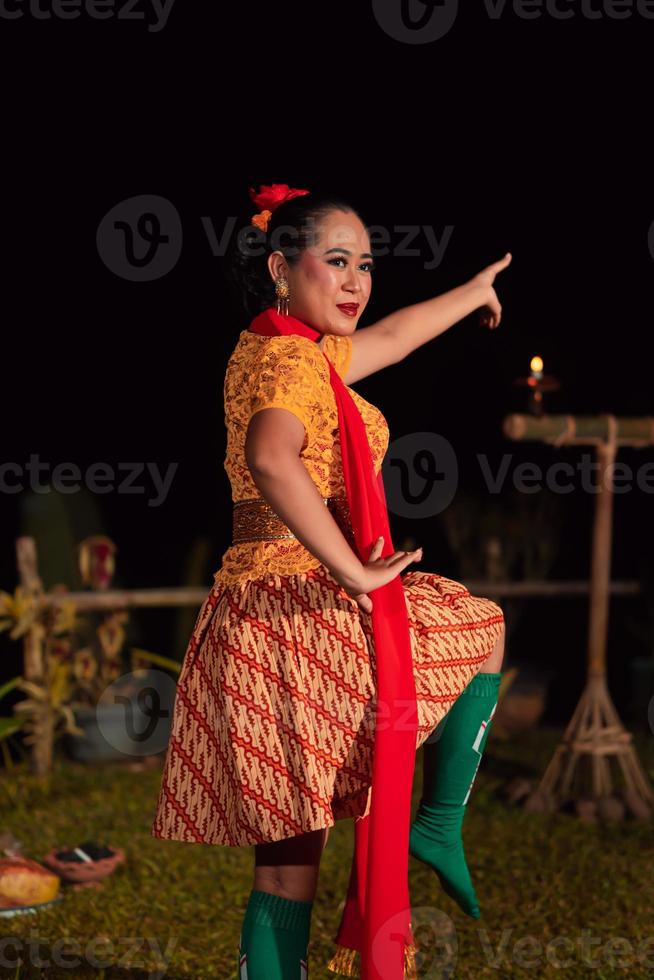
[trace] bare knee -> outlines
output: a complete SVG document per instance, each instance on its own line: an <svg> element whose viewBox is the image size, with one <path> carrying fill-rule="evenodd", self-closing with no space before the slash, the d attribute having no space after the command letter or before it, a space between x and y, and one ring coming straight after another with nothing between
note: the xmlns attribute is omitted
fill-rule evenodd
<svg viewBox="0 0 654 980"><path fill-rule="evenodd" d="M296 872L290 873L282 868L270 867L255 867L253 888L258 891L264 891L294 901L313 901L316 893L317 877L311 873L307 874Z"/></svg>
<svg viewBox="0 0 654 980"><path fill-rule="evenodd" d="M498 672L501 668L504 657L505 643L505 623L502 621L500 634L488 657L482 664L482 668L487 672Z"/></svg>
<svg viewBox="0 0 654 980"><path fill-rule="evenodd" d="M254 889L271 892L281 897L297 901L313 901L316 892L320 860L326 841L326 833L323 829L279 841L255 845L255 864Z"/></svg>

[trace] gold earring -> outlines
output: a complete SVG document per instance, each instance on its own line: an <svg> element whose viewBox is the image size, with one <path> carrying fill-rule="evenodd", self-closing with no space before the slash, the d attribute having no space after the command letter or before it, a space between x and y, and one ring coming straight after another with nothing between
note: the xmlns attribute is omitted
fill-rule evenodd
<svg viewBox="0 0 654 980"><path fill-rule="evenodd" d="M275 280L275 289L277 297L277 312L287 316L289 315L289 287L288 282L285 277L281 276Z"/></svg>

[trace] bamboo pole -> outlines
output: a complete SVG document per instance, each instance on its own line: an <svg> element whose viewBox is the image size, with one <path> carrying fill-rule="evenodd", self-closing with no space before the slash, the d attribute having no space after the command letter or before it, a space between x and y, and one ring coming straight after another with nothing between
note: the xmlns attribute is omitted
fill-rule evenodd
<svg viewBox="0 0 654 980"><path fill-rule="evenodd" d="M181 587L150 589L107 589L100 592L61 592L44 594L43 603L50 606L59 606L72 601L81 611L102 610L120 608L186 606L201 605L205 598L210 587L208 584L205 588L191 587Z"/></svg>
<svg viewBox="0 0 654 980"><path fill-rule="evenodd" d="M60 606L71 600L82 610L112 609L119 607L141 608L171 606L200 606L210 586L202 587L184 587L120 590L105 590L101 593L75 592L45 593L42 600L47 606ZM516 598L540 597L544 598L553 596L572 598L589 594L591 590L590 581L554 580L545 581L533 580L522 582L502 582L483 580L468 580L462 583L473 593L482 592L488 595ZM638 596L643 592L639 581L624 580L610 582L608 591L615 596Z"/></svg>
<svg viewBox="0 0 654 980"><path fill-rule="evenodd" d="M644 447L654 445L654 418L617 418L609 413L595 417L510 415L503 423L503 433L513 440L540 440L557 447L564 445L595 445L598 459L598 484L593 525L587 651L587 677L584 691L561 740L538 786L526 801L526 808L533 811L551 810L572 800L577 804L577 812L594 816L600 806L614 801L610 759L616 761L623 780L621 791L626 806L637 819L651 819L654 793L632 744L632 734L624 728L608 691L606 675L606 657L609 607L612 540L613 497L611 476L619 446ZM575 775L581 776L583 759L589 759L591 780L590 798L584 798L585 788L575 784Z"/></svg>
<svg viewBox="0 0 654 980"><path fill-rule="evenodd" d="M32 537L24 536L16 539L16 550L19 581L22 588L38 602L43 592L43 586L38 573L38 566L35 541ZM23 647L24 667L23 672L25 679L36 682L43 676L43 646L40 631L31 627L25 635Z"/></svg>
<svg viewBox="0 0 654 980"><path fill-rule="evenodd" d="M31 745L30 765L33 772L40 777L47 777L52 767L55 722L50 701L47 697L40 701L35 700L35 706L31 721L31 730L28 740ZM48 687L47 668L44 652L45 632L41 623L37 620L26 632L23 642L23 677L46 692ZM16 540L16 553L20 585L33 599L40 606L43 596L43 585L39 575L36 545L34 539L25 535Z"/></svg>
<svg viewBox="0 0 654 980"><path fill-rule="evenodd" d="M607 413L595 416L545 415L538 417L522 414L512 414L507 416L503 423L503 433L510 439L517 441L544 441L556 446L567 445L591 445L609 441L611 428L615 425L615 434L616 444L642 448L654 445L654 417L616 417Z"/></svg>

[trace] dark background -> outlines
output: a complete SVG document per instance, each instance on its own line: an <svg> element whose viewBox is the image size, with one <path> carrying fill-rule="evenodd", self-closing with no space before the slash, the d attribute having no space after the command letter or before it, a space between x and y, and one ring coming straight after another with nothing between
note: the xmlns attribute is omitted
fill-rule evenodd
<svg viewBox="0 0 654 980"><path fill-rule="evenodd" d="M231 216L242 226L252 213L247 187L276 182L338 192L372 224L454 227L441 264L426 271L425 239L417 239L423 255L378 257L371 302L359 326L460 284L509 250L514 261L495 283L504 308L500 329L490 332L469 317L395 367L355 384L358 392L385 412L392 439L423 429L444 435L456 449L462 493L485 494L475 454L486 451L496 466L505 451L517 462L577 461L581 451L509 442L501 432L502 418L527 404L514 382L538 353L563 387L545 401L550 412L652 415L652 197L649 134L653 22L634 11L625 19L584 14L581 4L562 4L574 17L525 19L508 6L493 20L482 4L468 5L445 36L428 44L402 44L382 30L369 5L186 5L177 0L162 31L149 31L147 19L38 19L23 5L20 19L0 18L4 177L3 460L23 466L34 453L50 468L67 460L84 470L93 463L156 462L161 470L178 465L164 505L147 507L153 488L145 473L137 478L145 494L69 495L63 505L72 537L105 532L119 545L116 584L132 587L186 584L188 552L199 539L209 542L202 582L208 585L231 538L230 492L223 466L225 447L222 387L227 358L246 325L225 294L221 258L213 255L201 218L211 218L218 232ZM565 723L580 693L585 663L588 602L570 599L526 600L507 649L507 664L528 662L554 671L546 719ZM167 274L148 282L131 282L104 265L95 241L102 218L119 203L137 195L161 195L177 209L183 231L179 260ZM619 710L630 712L630 658L653 655L653 622L646 598L612 599L608 675ZM635 579L652 569L652 496L636 489L615 498L613 578ZM551 578L584 578L589 574L593 497L579 490L565 498L565 526ZM391 518L396 547L409 535L426 548L422 568L456 577L459 570L439 517L417 522ZM39 502L26 492L1 494L0 588L12 592L16 583L14 540ZM177 613L133 613L134 641L180 659L184 651ZM39 556L47 586L64 579L72 561L42 542ZM4 674L11 677L20 667L20 647L2 637ZM654 459L653 448L620 450L619 460L634 467Z"/></svg>

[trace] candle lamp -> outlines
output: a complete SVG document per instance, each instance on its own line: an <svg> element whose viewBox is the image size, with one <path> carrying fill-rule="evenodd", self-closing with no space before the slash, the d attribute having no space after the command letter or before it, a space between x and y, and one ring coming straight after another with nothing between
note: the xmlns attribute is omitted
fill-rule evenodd
<svg viewBox="0 0 654 980"><path fill-rule="evenodd" d="M515 379L515 385L527 387L529 393L528 408L529 413L539 417L543 415L544 406L542 393L557 390L562 386L554 375L545 375L543 371L543 361L541 357L535 356L531 358L529 375Z"/></svg>

